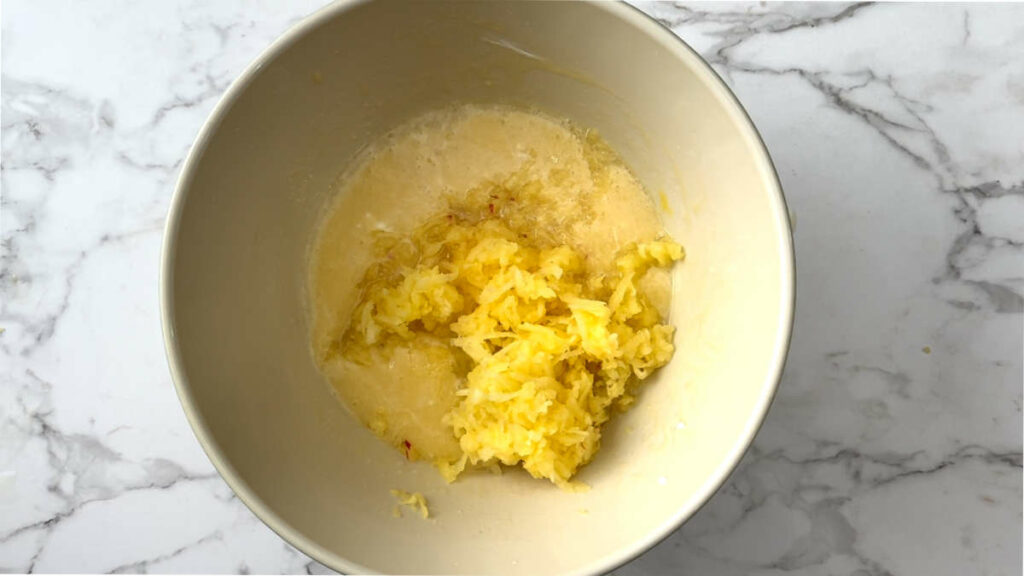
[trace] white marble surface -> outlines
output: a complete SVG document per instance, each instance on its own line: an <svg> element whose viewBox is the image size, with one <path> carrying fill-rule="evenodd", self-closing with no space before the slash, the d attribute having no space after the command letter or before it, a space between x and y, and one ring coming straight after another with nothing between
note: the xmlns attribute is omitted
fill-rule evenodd
<svg viewBox="0 0 1024 576"><path fill-rule="evenodd" d="M703 53L735 89L768 142L795 216L799 294L795 336L782 389L753 448L726 486L680 531L617 574L813 574L902 575L1019 574L1021 566L1022 294L1024 290L1024 5L641 5ZM255 519L216 475L188 428L168 377L159 328L157 285L161 230L178 168L198 128L232 78L277 35L323 0L114 2L4 1L2 7L2 241L0 252L0 451L0 571L304 572L325 570L292 549Z"/></svg>

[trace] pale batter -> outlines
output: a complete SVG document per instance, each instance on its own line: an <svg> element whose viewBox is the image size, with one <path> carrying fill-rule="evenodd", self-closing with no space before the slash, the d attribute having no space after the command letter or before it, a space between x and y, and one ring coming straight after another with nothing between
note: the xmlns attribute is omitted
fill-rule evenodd
<svg viewBox="0 0 1024 576"><path fill-rule="evenodd" d="M405 126L362 155L338 181L337 200L325 219L312 251L310 279L313 319L313 349L317 361L341 397L359 419L410 457L452 462L463 454L445 415L451 411L473 362L453 345L444 325L383 351L362 347L357 354L342 354L343 338L364 290L358 282L375 262L367 277L386 283L402 266L416 266L414 248L407 238L425 222L438 218L461 222L496 219L522 242L541 247L569 246L583 257L583 265L591 276L602 277L614 273L614 256L628 244L650 242L665 235L651 199L610 148L599 137L543 115L510 109L465 107L428 115ZM641 279L640 290L663 317L668 310L670 281L666 269L654 267Z"/></svg>

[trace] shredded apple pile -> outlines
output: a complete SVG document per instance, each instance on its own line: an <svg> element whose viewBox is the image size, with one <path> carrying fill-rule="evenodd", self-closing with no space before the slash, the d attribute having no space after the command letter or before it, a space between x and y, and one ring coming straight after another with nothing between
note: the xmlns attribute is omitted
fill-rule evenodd
<svg viewBox="0 0 1024 576"><path fill-rule="evenodd" d="M598 451L602 427L614 409L624 409L633 402L632 388L672 358L674 327L662 323L658 312L638 288L638 282L651 267L667 267L684 256L681 246L668 239L627 245L616 257L612 274L588 273L583 256L568 246L534 244L485 211L484 215L471 217L449 213L430 221L408 237L391 239L387 255L369 269L361 284L362 294L340 346L342 354L353 362L371 362L370 349L387 350L422 336L446 340L466 355L468 372L444 423L451 427L463 454L457 459L434 462L450 482L468 466L521 465L535 478L546 478L564 488L572 488L571 477Z"/></svg>

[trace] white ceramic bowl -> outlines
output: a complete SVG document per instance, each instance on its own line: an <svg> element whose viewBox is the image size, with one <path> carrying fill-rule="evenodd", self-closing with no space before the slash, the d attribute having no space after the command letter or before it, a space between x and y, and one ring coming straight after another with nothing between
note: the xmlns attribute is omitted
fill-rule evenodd
<svg viewBox="0 0 1024 576"><path fill-rule="evenodd" d="M627 4L539 2L347 2L329 6L305 20L278 40L232 85L200 134L183 168L167 224L163 259L162 304L167 355L182 403L204 450L239 497L271 528L304 552L339 571L400 573L593 574L611 569L638 555L674 530L716 491L748 447L772 400L786 355L793 316L794 276L791 234L782 192L764 145L739 103L707 65L675 36ZM597 458L579 476L592 490L574 495L518 473L469 476L448 486L428 463L410 463L351 418L332 395L310 358L306 309L306 254L332 182L359 149L382 133L419 113L461 101L530 106L596 129L615 147L652 193L664 192L672 208L665 227L688 250L685 263L675 268L672 322L678 327L675 359L647 384L636 406L609 427ZM436 519L392 518L390 487L426 494Z"/></svg>

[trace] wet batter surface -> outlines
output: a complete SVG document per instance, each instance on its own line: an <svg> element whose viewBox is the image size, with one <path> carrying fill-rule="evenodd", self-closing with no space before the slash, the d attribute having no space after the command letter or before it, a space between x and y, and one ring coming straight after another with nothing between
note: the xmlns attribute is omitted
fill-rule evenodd
<svg viewBox="0 0 1024 576"><path fill-rule="evenodd" d="M670 291L668 268L682 253L665 235L651 199L613 151L596 134L544 115L505 108L465 107L429 114L400 128L360 155L336 184L337 199L326 214L311 251L309 275L314 358L342 400L360 420L411 458L424 458L445 466L452 477L467 464L517 463L544 449L548 462L526 469L561 484L592 456L596 446L561 448L554 433L540 433L530 427L574 426L595 435L610 409L633 400L627 391L607 392L608 382L643 379L671 356L671 328L658 324L668 309ZM563 348L544 350L557 391L572 370L584 373L588 409L561 424L541 421L552 409L515 414L522 422L495 420L486 432L508 436L491 446L466 432L490 411L506 408L509 383L497 393L488 388L497 374L506 375L509 356L531 327L543 325L559 331ZM563 294L511 287L501 310L492 309L490 277L499 274L549 283ZM490 319L508 333L470 342L468 317ZM592 331L573 336L589 319L582 310L599 318L592 328L609 337L613 349L596 349ZM468 396L479 399L484 392L467 390L467 375L473 389L486 389L501 402L468 406ZM483 261L477 279L466 265L467 258ZM580 400L560 396L548 403L558 408ZM637 293L627 312L622 294ZM582 359L584 341L590 342L592 356ZM506 319L508 305L516 306L515 321ZM526 319L523 309L539 310ZM558 460L571 458L571 470Z"/></svg>

